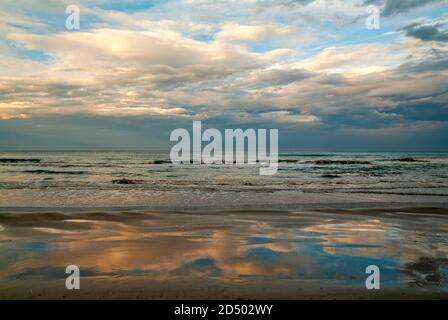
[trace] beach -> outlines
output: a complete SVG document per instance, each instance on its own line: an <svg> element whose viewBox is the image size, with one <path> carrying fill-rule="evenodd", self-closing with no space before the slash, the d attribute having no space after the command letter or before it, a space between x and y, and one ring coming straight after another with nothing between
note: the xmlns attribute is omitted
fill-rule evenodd
<svg viewBox="0 0 448 320"><path fill-rule="evenodd" d="M165 161L167 154L141 153L53 153L2 154L0 165L0 299L349 299L446 299L448 295L448 249L447 154L298 154L282 155L278 176L259 177L257 168L210 165L205 167L190 165L179 167ZM377 265L381 275L381 289L372 291L366 288L366 266ZM80 290L67 290L65 284L69 264L80 268Z"/></svg>
<svg viewBox="0 0 448 320"><path fill-rule="evenodd" d="M0 214L1 288L0 299L275 299L396 299L419 298L444 299L448 297L447 269L448 209L425 208L403 209L348 210L312 210L298 211L276 210L216 211L210 210L150 212L143 210L26 210L18 211L2 209ZM65 268L69 265L78 265L81 271L81 289L70 291L65 289ZM369 265L378 265L381 271L381 290L367 290L365 286L365 268Z"/></svg>

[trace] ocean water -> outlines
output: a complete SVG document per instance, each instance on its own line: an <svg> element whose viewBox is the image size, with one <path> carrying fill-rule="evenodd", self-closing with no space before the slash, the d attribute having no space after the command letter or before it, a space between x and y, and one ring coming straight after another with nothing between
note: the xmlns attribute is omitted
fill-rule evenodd
<svg viewBox="0 0 448 320"><path fill-rule="evenodd" d="M393 153L289 152L279 154L279 168L277 174L272 176L259 176L259 165L214 164L210 165L189 164L175 165L170 162L168 152L0 152L0 207L33 206L171 206L206 205L214 206L267 204L272 203L321 202L331 201L336 202L348 199L376 202L389 202L394 199L417 199L421 202L429 201L446 202L448 194L448 153Z"/></svg>

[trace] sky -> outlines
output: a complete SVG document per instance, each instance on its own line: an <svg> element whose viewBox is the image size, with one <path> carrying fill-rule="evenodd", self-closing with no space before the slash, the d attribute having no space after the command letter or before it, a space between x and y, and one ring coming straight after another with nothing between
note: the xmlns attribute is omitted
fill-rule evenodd
<svg viewBox="0 0 448 320"><path fill-rule="evenodd" d="M448 0L171 0L159 1L122 0L118 1L102 0L83 1L67 0L2 0L0 4L0 150L64 150L169 149L172 145L168 137L174 128L191 128L193 120L201 120L204 128L278 128L280 150L385 151L448 151ZM75 4L80 10L80 30L68 30L66 7ZM372 8L379 8L379 29L366 28L366 20L371 19Z"/></svg>

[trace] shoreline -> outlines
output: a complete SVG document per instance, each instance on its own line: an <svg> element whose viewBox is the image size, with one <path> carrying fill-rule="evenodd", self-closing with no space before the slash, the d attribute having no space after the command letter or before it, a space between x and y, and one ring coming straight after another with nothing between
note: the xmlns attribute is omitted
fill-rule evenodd
<svg viewBox="0 0 448 320"><path fill-rule="evenodd" d="M206 213L210 214L217 213L255 213L259 214L268 213L282 213L308 211L314 212L329 213L380 213L386 211L392 213L414 213L418 214L429 213L433 213L448 214L448 202L444 203L436 203L430 202L411 205L408 203L398 203L379 202L377 203L328 203L324 205L317 203L304 204L266 205L231 205L219 207L213 206L96 206L88 207L82 206L78 207L74 206L0 206L0 215L7 213L26 213L59 212L68 213L72 212L81 213L86 213L98 211L113 212L127 211L136 212L145 212L174 213L187 214L188 212L197 213Z"/></svg>
<svg viewBox="0 0 448 320"><path fill-rule="evenodd" d="M103 190L94 192L87 190L68 190L61 193L57 191L23 190L17 190L7 189L0 192L0 212L5 209L24 208L47 208L51 209L58 208L62 209L67 208L81 209L88 208L126 209L130 208L154 210L207 210L248 209L334 209L353 208L368 209L372 208L433 207L448 208L448 201L446 197L425 195L416 196L408 195L367 194L335 192L327 193L306 193L294 191L258 192L227 192L202 194L193 192L181 193L165 191L161 192L149 192L141 190Z"/></svg>

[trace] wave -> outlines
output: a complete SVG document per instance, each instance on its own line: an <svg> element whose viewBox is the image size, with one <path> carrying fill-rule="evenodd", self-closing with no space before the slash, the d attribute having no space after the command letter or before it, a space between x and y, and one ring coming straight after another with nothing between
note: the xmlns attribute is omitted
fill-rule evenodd
<svg viewBox="0 0 448 320"><path fill-rule="evenodd" d="M329 179L337 178L341 178L341 177L340 175L328 174L324 174L322 175L321 176L321 177L326 178L331 178Z"/></svg>
<svg viewBox="0 0 448 320"><path fill-rule="evenodd" d="M87 173L84 171L60 171L46 170L38 169L36 170L27 170L21 171L25 173L44 174L62 174L75 175Z"/></svg>
<svg viewBox="0 0 448 320"><path fill-rule="evenodd" d="M140 180L134 180L128 179L122 178L124 179L120 179L112 180L113 185L114 184L138 184L143 182Z"/></svg>
<svg viewBox="0 0 448 320"><path fill-rule="evenodd" d="M0 158L0 163L38 163L42 160L40 159L26 159L8 158Z"/></svg>
<svg viewBox="0 0 448 320"><path fill-rule="evenodd" d="M344 165L363 164L368 164L366 165L373 164L369 161L351 160L317 160L313 161L309 161L306 163L313 163L317 165L333 165L331 164Z"/></svg>
<svg viewBox="0 0 448 320"><path fill-rule="evenodd" d="M334 154L316 153L309 153L311 154L304 153L298 154L300 153L280 153L281 156L285 156L286 157L290 156L295 157L331 157L335 156Z"/></svg>
<svg viewBox="0 0 448 320"><path fill-rule="evenodd" d="M410 157L406 157L406 158L393 159L392 161L403 162L422 162L420 163L430 162L426 160L421 160Z"/></svg>
<svg viewBox="0 0 448 320"><path fill-rule="evenodd" d="M153 160L148 162L150 163L148 164L170 164L173 162L170 160Z"/></svg>
<svg viewBox="0 0 448 320"><path fill-rule="evenodd" d="M277 162L282 163L297 163L301 162L301 160L291 159L279 159L279 161Z"/></svg>
<svg viewBox="0 0 448 320"><path fill-rule="evenodd" d="M369 194L390 195L395 195L416 196L428 196L447 197L448 195L448 194L440 193L435 193L415 192L398 192L388 191L364 190L362 191L344 191L347 193L352 193Z"/></svg>

